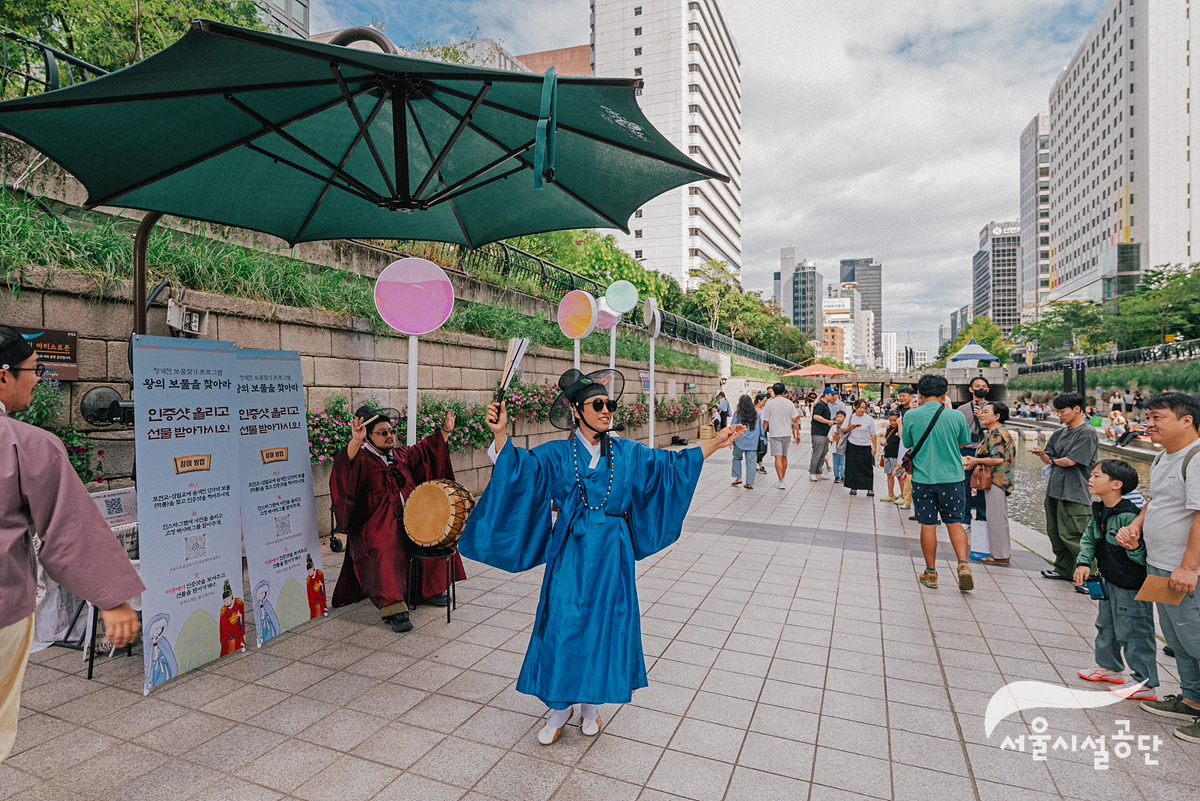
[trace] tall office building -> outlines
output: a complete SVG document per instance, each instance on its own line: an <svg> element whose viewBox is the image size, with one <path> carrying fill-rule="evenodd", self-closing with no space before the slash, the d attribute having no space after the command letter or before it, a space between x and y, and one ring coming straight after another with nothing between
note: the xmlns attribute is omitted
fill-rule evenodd
<svg viewBox="0 0 1200 801"><path fill-rule="evenodd" d="M1022 133L1020 141L1020 194L1021 262L1018 275L1021 323L1036 320L1049 294L1050 288L1050 140L1049 117L1048 113L1040 113L1033 119Z"/></svg>
<svg viewBox="0 0 1200 801"><path fill-rule="evenodd" d="M895 371L897 368L897 336L895 332L882 332L881 337L882 348L881 355L881 368L885 371Z"/></svg>
<svg viewBox="0 0 1200 801"><path fill-rule="evenodd" d="M640 107L659 132L692 158L732 178L729 183L709 180L676 188L647 202L630 221L631 234L615 232L617 243L648 267L676 278L685 289L696 284L690 272L709 260L726 261L737 275L742 267L741 224L742 159L740 56L719 0L592 0L591 37L593 75L601 77L637 77L645 81L639 97Z"/></svg>
<svg viewBox="0 0 1200 801"><path fill-rule="evenodd" d="M882 325L882 265L871 258L863 259L848 259L840 261L840 282L854 282L862 296L862 307L874 311L875 323L877 327L873 341L873 353L881 352L880 332L878 327Z"/></svg>
<svg viewBox="0 0 1200 801"><path fill-rule="evenodd" d="M972 260L973 298L972 306L975 316L987 316L1008 335L1020 321L1017 274L1020 257L1021 225L1016 222L991 222L981 230L979 249Z"/></svg>
<svg viewBox="0 0 1200 801"><path fill-rule="evenodd" d="M860 368L874 368L875 364L874 342L876 325L873 311L865 308L861 294L854 282L846 282L831 291L831 297L822 299L822 313L825 326L837 326L843 329L844 360Z"/></svg>
<svg viewBox="0 0 1200 801"><path fill-rule="evenodd" d="M774 294L776 301L792 324L814 339L819 338L821 326L821 290L823 279L812 260L797 255L794 247L781 248L780 270L774 273Z"/></svg>
<svg viewBox="0 0 1200 801"><path fill-rule="evenodd" d="M949 342L953 341L954 336L951 332L951 326L945 325L939 325L939 348Z"/></svg>
<svg viewBox="0 0 1200 801"><path fill-rule="evenodd" d="M311 0L267 0L259 5L259 17L271 32L294 36L301 38L308 38L310 21L309 8Z"/></svg>
<svg viewBox="0 0 1200 801"><path fill-rule="evenodd" d="M1108 0L1069 64L1056 79L1049 98L1051 189L1051 301L1112 298L1137 286L1145 269L1166 264L1189 264L1194 260L1191 239L1200 209L1191 205L1190 188L1200 184L1200 159L1190 159L1190 134L1196 124L1190 113L1190 85L1200 85L1200 58L1190 66L1190 39L1195 27L1190 17L1190 2L1178 0Z"/></svg>
<svg viewBox="0 0 1200 801"><path fill-rule="evenodd" d="M954 330L952 339L957 337L957 334L967 329L970 325L974 317L973 305L969 303L957 310L957 328Z"/></svg>

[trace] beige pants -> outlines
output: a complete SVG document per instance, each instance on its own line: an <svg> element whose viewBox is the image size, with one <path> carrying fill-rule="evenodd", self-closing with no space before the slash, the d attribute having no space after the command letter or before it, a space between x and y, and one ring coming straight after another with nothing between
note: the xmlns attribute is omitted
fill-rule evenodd
<svg viewBox="0 0 1200 801"><path fill-rule="evenodd" d="M31 613L27 618L9 626L0 629L0 763L8 757L15 742L20 704L20 693L23 677L30 652L34 630L34 617Z"/></svg>

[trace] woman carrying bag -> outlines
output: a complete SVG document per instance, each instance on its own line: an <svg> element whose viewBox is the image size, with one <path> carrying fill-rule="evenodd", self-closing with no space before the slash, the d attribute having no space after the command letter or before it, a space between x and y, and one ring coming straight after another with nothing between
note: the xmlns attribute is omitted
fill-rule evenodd
<svg viewBox="0 0 1200 801"><path fill-rule="evenodd" d="M732 475L732 486L743 484L742 471L743 459L745 464L745 489L753 489L754 477L756 468L750 454L757 454L763 434L761 417L749 395L742 395L738 402L735 413L735 420L745 426L747 431L733 442Z"/></svg>
<svg viewBox="0 0 1200 801"><path fill-rule="evenodd" d="M973 470L971 482L973 487L984 491L987 514L990 555L981 559L984 564L1007 565L1011 558L1007 498L1012 491L1016 452L1016 444L1011 434L1003 425L1009 417L1008 406L999 402L988 402L979 410L979 418L986 431L984 439L980 444L974 457L964 457L964 467Z"/></svg>
<svg viewBox="0 0 1200 801"><path fill-rule="evenodd" d="M873 497L873 461L877 451L877 438L874 419L867 414L867 400L859 399L854 403L853 412L841 429L842 433L848 436L848 442L846 450L846 468L844 484L850 491L849 495L857 495L859 489L865 489L868 496Z"/></svg>

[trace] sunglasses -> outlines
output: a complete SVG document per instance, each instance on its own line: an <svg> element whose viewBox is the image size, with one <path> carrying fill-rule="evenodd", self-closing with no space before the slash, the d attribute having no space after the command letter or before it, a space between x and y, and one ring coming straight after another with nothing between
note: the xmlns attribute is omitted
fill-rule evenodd
<svg viewBox="0 0 1200 801"><path fill-rule="evenodd" d="M10 372L30 371L34 372L37 377L40 378L45 374L47 368L45 364L38 363L34 368L11 367L7 368Z"/></svg>
<svg viewBox="0 0 1200 801"><path fill-rule="evenodd" d="M616 401L610 399L606 400L601 398L596 398L590 404L592 408L596 413L600 413L606 408L610 413L616 411L618 405Z"/></svg>
<svg viewBox="0 0 1200 801"><path fill-rule="evenodd" d="M394 430L390 429L382 430L376 429L371 435L378 435L384 438L392 437L394 434Z"/></svg>

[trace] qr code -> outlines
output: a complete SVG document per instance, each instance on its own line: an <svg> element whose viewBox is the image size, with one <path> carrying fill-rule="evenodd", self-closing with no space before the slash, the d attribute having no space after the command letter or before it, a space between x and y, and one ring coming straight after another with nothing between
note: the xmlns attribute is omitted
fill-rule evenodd
<svg viewBox="0 0 1200 801"><path fill-rule="evenodd" d="M125 511L123 507L122 499L118 497L104 499L105 509L105 515L110 517L124 514Z"/></svg>
<svg viewBox="0 0 1200 801"><path fill-rule="evenodd" d="M275 534L276 538L281 538L290 536L291 532L290 514L285 514L274 517L275 529Z"/></svg>
<svg viewBox="0 0 1200 801"><path fill-rule="evenodd" d="M192 560L205 557L207 554L207 536L205 532L184 537L185 556L185 560Z"/></svg>

